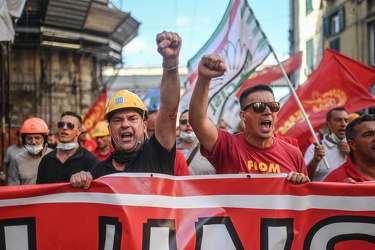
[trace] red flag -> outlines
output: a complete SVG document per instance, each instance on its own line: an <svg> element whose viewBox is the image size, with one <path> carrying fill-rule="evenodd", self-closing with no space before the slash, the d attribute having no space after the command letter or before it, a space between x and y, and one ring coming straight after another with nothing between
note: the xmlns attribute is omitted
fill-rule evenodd
<svg viewBox="0 0 375 250"><path fill-rule="evenodd" d="M298 88L296 92L315 131L324 126L326 113L331 109L337 107L344 107L348 113L357 111L371 106L375 106L375 98L371 95L367 89L375 82L375 69L361 63L330 49L326 49L324 56L318 68L308 79L305 83ZM306 122L294 98L292 96L281 109L278 115L279 119L278 122L277 133L296 138L301 142L307 140L311 135Z"/></svg>
<svg viewBox="0 0 375 250"><path fill-rule="evenodd" d="M238 99L239 98L242 92L247 88L255 85L261 83L267 84L272 82L273 81L282 77L283 77L283 74L279 66L280 65L277 65L273 66L267 67L259 71L254 71L247 80L246 79L237 94ZM300 67L302 60L302 51L301 51L281 63L286 73L289 74L296 70L296 69Z"/></svg>
<svg viewBox="0 0 375 250"><path fill-rule="evenodd" d="M92 133L96 124L97 123L104 120L105 111L106 109L107 89L99 96L99 98L98 99L91 108L85 116L83 120L83 125L86 127L88 134L89 139L93 138Z"/></svg>

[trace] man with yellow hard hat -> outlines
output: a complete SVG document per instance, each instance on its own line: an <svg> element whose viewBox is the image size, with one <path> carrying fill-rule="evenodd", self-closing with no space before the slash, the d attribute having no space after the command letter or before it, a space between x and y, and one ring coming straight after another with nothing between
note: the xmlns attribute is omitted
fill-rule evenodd
<svg viewBox="0 0 375 250"><path fill-rule="evenodd" d="M108 158L114 150L114 149L111 144L111 139L108 127L108 123L106 121L102 121L102 122L97 123L94 129L93 136L96 140L97 146L93 152L92 153L100 160L98 161L102 161Z"/></svg>
<svg viewBox="0 0 375 250"><path fill-rule="evenodd" d="M156 40L158 47L158 52L163 56L163 72L160 89L160 108L156 119L157 119L154 135L149 138L146 136L148 112L142 100L135 94L126 90L121 90L115 93L110 99L107 105L105 116L109 124L109 129L115 150L106 160L98 163L94 167L90 172L80 172L71 176L70 182L73 187L80 187L89 188L92 180L105 175L122 172L140 172L161 173L174 175L174 161L176 153L175 127L180 96L180 78L178 70L179 56L182 41L179 34L165 31L158 34Z"/></svg>

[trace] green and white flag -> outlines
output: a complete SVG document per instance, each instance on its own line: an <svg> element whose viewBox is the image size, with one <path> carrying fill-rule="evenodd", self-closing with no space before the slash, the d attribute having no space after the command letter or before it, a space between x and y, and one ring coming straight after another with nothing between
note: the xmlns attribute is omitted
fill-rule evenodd
<svg viewBox="0 0 375 250"><path fill-rule="evenodd" d="M180 112L188 108L191 97L197 78L198 73L197 71L200 60L204 54L219 54L225 61L227 67L227 71L223 76L212 79L209 92L209 101L208 116L216 125L223 116L223 111L233 109L233 103L227 103L228 98L236 93L244 81L267 57L270 54L271 50L266 37L246 0L231 0L219 25L209 40L199 51L193 58L188 61L188 73L187 90L181 98L179 109ZM238 102L235 98L233 100Z"/></svg>

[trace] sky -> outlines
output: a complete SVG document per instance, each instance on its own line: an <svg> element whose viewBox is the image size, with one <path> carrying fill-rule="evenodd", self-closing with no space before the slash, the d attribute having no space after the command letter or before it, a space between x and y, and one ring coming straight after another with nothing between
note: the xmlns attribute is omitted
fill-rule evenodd
<svg viewBox="0 0 375 250"><path fill-rule="evenodd" d="M123 11L130 12L132 17L141 23L136 37L123 48L123 67L161 67L162 59L157 51L156 40L156 34L165 30L176 32L180 35L183 41L180 56L180 66L186 66L189 59L193 57L208 40L215 30L222 18L228 4L230 0L112 0L113 4ZM289 22L289 0L248 0L248 2L270 42L280 62L287 59L289 50L288 36ZM276 62L273 56L269 55L266 61L269 64L275 64Z"/></svg>

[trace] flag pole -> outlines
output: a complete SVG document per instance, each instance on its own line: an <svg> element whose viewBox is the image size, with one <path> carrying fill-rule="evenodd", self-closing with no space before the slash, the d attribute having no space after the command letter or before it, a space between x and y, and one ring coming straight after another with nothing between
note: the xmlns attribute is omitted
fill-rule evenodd
<svg viewBox="0 0 375 250"><path fill-rule="evenodd" d="M267 40L268 46L270 47L271 51L275 58L288 84L290 91L295 99L301 111L306 122L313 137L315 142L319 144L319 141L312 126L304 109L292 85L283 67L279 61L276 54L273 49L270 45L268 39ZM331 168L330 167L328 162L325 156L322 157L327 169Z"/></svg>

